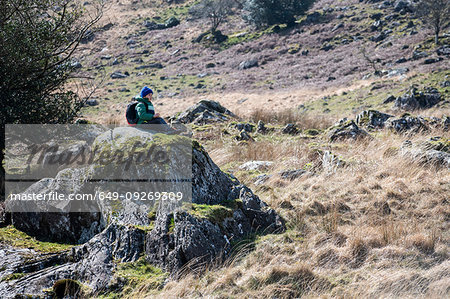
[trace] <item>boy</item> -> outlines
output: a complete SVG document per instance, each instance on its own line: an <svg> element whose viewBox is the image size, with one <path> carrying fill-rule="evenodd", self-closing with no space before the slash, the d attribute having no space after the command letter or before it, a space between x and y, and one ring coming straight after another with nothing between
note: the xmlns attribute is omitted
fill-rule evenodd
<svg viewBox="0 0 450 299"><path fill-rule="evenodd" d="M139 102L136 106L136 110L138 118L137 124L160 124L167 125L166 121L160 117L159 113L155 113L154 107L151 101L152 101L153 91L146 86L142 88L140 94L140 98L135 98Z"/></svg>

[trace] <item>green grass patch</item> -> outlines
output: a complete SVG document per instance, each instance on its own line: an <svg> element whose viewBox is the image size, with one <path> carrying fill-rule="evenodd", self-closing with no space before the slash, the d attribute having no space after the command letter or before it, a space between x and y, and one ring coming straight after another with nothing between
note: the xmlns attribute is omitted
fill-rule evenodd
<svg viewBox="0 0 450 299"><path fill-rule="evenodd" d="M0 243L8 244L15 247L32 249L41 252L46 252L46 253L63 251L71 249L75 245L56 243L40 241L33 237L32 237L10 225L6 227L0 229Z"/></svg>

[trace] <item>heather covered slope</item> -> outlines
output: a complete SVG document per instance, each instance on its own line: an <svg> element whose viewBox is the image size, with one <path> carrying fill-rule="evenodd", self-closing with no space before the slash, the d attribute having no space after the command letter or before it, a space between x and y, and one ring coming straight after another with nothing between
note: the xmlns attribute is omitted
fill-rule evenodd
<svg viewBox="0 0 450 299"><path fill-rule="evenodd" d="M431 31L407 9L396 9L397 0L387 4L377 1L328 1L320 0L302 17L295 28L285 30L283 26L257 30L246 24L237 11L219 29L230 38L221 45L205 40L197 44L191 41L208 29L208 21L192 18L188 11L196 1L183 1L179 4L168 4L163 1L144 3L126 1L112 2L100 28L82 48L77 57L81 65L80 74L101 70L105 80L96 93L99 106L86 108L85 115L89 118L106 118L112 121L111 112L121 119L123 107L131 96L135 95L143 84L151 85L157 92L161 112L166 116L185 109L202 98L210 98L228 106L236 107L241 111L250 111L269 104L277 110L305 105L312 113L328 113L327 107L318 109L321 99L326 96L348 111L361 108L366 101L373 109L381 106L386 94L403 92L412 84L417 84L442 88L448 66L448 37L444 31L439 48L434 45ZM159 30L150 30L144 25L150 22L163 23L172 16L179 18L180 24L171 28ZM240 68L241 62L251 62L256 66L246 69ZM110 77L115 71L126 75L118 80ZM374 67L381 72L381 77L374 76ZM344 92L351 95L338 98Z"/></svg>

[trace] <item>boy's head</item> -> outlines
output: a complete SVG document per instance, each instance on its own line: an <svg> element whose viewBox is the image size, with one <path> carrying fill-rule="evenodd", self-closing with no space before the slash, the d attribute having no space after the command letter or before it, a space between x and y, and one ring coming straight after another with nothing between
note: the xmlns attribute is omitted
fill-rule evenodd
<svg viewBox="0 0 450 299"><path fill-rule="evenodd" d="M146 87L143 87L140 93L140 97L143 98L147 97L150 93L152 96L153 92L149 87L145 86Z"/></svg>

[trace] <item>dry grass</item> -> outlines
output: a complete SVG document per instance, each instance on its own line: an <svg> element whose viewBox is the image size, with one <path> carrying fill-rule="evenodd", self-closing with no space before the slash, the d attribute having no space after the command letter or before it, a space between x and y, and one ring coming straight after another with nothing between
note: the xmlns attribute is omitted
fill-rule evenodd
<svg viewBox="0 0 450 299"><path fill-rule="evenodd" d="M450 296L449 282L450 272L449 256L450 226L448 198L450 191L450 174L447 169L415 163L395 150L387 156L385 152L393 148L400 148L403 142L408 139L414 143L439 135L449 136L447 132L435 131L409 136L403 136L384 131L371 140L349 141L331 144L320 138L315 140L269 135L244 144L232 141L232 136L222 135L213 143L208 143L206 147L215 161L222 167L228 165L226 170L235 173L241 181L253 188L260 197L279 212L286 219L288 231L280 235L270 235L257 238L253 247L244 249L225 265L212 268L196 275L190 275L177 281L169 282L158 296L184 298L198 297L219 298L240 297L244 298L341 297L359 298L364 297L441 298ZM300 168L309 163L318 163L321 158L316 148L327 149L347 162L329 173L319 165L311 170L316 174L297 178L293 181L280 179L276 174L282 170ZM267 171L275 176L262 187L253 187L253 173L236 172L240 163L251 160L272 160L276 164ZM292 121L287 115L279 119ZM213 132L220 132L221 128L214 128Z"/></svg>

